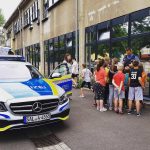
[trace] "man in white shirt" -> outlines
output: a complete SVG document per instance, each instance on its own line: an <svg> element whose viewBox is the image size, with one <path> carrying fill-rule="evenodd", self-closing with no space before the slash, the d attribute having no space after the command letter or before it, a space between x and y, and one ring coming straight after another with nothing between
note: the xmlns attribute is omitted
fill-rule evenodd
<svg viewBox="0 0 150 150"><path fill-rule="evenodd" d="M72 68L72 80L76 88L77 84L77 78L79 74L79 71L78 64L75 58L73 58L72 63L73 61Z"/></svg>

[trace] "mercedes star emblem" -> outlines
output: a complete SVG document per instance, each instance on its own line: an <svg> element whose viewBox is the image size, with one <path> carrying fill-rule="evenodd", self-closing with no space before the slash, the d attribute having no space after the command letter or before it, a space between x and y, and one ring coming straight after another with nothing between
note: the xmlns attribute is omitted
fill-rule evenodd
<svg viewBox="0 0 150 150"><path fill-rule="evenodd" d="M34 112L36 112L37 113L42 111L42 104L39 102L35 102L32 106L33 113Z"/></svg>

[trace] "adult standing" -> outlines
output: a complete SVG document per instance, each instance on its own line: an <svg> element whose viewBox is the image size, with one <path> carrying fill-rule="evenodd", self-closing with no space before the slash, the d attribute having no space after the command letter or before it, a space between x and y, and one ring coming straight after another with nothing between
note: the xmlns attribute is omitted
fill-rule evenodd
<svg viewBox="0 0 150 150"><path fill-rule="evenodd" d="M105 88L106 84L107 76L106 72L104 68L104 60L101 60L97 66L97 68L95 72L95 80L96 82L94 86L95 94L96 101L97 105L97 110L101 111L102 112L107 111L106 107L105 109L104 106L104 102L105 92Z"/></svg>
<svg viewBox="0 0 150 150"><path fill-rule="evenodd" d="M72 63L72 80L76 88L77 84L77 80L79 73L79 69L78 64L75 58L73 58L72 61L73 65Z"/></svg>
<svg viewBox="0 0 150 150"><path fill-rule="evenodd" d="M66 63L68 66L70 75L72 72L72 58L71 54L67 53L66 53L64 57L64 59L63 63Z"/></svg>
<svg viewBox="0 0 150 150"><path fill-rule="evenodd" d="M124 66L125 67L129 66L130 68L130 66L134 60L139 61L140 61L138 57L137 55L136 57L135 53L134 55L132 49L131 48L127 48L126 51L126 55L125 55L123 60Z"/></svg>

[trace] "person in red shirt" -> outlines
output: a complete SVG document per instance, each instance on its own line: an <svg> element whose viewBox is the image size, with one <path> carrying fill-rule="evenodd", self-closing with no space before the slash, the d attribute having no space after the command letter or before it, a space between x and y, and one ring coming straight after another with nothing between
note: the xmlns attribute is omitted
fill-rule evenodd
<svg viewBox="0 0 150 150"><path fill-rule="evenodd" d="M122 111L123 105L123 100L125 97L125 90L124 86L125 74L124 76L123 71L124 67L123 64L119 63L118 62L117 68L118 72L114 75L112 82L115 88L114 91L114 109L116 113L124 114L123 113L123 109Z"/></svg>
<svg viewBox="0 0 150 150"><path fill-rule="evenodd" d="M97 68L95 72L95 80L96 82L94 86L95 96L96 101L97 105L97 110L101 112L108 111L106 110L108 109L104 108L104 104L102 103L104 103L105 91L106 82L107 78L107 74L103 66L104 66L104 60L100 60L99 65L98 63Z"/></svg>

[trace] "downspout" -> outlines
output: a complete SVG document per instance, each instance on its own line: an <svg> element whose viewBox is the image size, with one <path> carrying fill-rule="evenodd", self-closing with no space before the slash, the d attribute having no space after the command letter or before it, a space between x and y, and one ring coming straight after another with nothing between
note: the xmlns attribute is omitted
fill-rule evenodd
<svg viewBox="0 0 150 150"><path fill-rule="evenodd" d="M79 58L78 55L78 51L79 45L78 47L79 43L78 40L79 42L78 38L78 34L79 36L78 31L78 20L79 22L78 17L78 0L76 0L76 25L75 29L76 27L75 31L76 29L75 34L75 42L76 40L75 45L75 57L77 61L79 61L78 58Z"/></svg>

